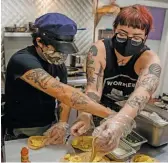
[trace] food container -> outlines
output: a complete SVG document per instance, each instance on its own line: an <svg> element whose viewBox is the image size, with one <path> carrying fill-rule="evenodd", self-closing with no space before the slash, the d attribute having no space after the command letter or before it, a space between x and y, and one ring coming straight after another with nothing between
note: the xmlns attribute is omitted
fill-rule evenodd
<svg viewBox="0 0 168 163"><path fill-rule="evenodd" d="M123 141L121 140L118 148L117 148L107 155L108 158L113 160L116 161L123 162L121 161L126 161L130 159L132 155L136 153L136 151L131 147Z"/></svg>
<svg viewBox="0 0 168 163"><path fill-rule="evenodd" d="M138 115L135 120L136 122L137 127L136 127L135 131L144 137L148 140L148 144L149 144L156 147L159 146L163 145L167 143L168 143L168 124L166 124L162 125L156 122L155 122L147 117L143 115ZM168 114L167 112L163 110L160 114L157 112L158 115L165 120L168 121ZM154 111L148 108L144 110L151 113Z"/></svg>
<svg viewBox="0 0 168 163"><path fill-rule="evenodd" d="M126 138L122 138L122 140L133 148L137 151L140 149L141 145L147 142L147 139L143 137L134 131L132 131Z"/></svg>

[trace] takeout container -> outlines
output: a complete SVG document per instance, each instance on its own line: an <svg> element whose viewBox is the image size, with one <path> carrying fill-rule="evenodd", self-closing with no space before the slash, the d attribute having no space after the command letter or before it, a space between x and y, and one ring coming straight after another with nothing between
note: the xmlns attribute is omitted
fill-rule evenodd
<svg viewBox="0 0 168 163"><path fill-rule="evenodd" d="M136 127L135 131L138 133L139 133L148 140L148 144L149 144L156 147L163 145L168 143L168 124L165 124L163 125L153 121L147 117L143 115L138 115L135 120L136 122ZM155 112L161 117L165 120L168 121L168 113L164 111L163 111L160 113L156 111ZM151 113L154 111L148 108L143 111L146 111Z"/></svg>
<svg viewBox="0 0 168 163"><path fill-rule="evenodd" d="M115 150L118 150L116 149L110 153L106 155L109 159L116 161L119 161L120 162L129 160L132 156L132 155L136 153L136 151L131 147L123 141L121 140L119 144L119 147L117 148L119 148L126 151L126 153L122 154L121 155L116 153Z"/></svg>
<svg viewBox="0 0 168 163"><path fill-rule="evenodd" d="M122 140L133 148L137 151L140 150L142 144L146 143L147 141L147 139L143 137L134 131L132 131L129 135L128 134L126 138L122 138ZM130 141L129 140L129 139L133 141L132 142Z"/></svg>

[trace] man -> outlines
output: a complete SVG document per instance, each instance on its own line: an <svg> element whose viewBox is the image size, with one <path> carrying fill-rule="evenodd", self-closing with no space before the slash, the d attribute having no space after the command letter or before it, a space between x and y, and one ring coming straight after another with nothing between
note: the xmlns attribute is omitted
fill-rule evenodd
<svg viewBox="0 0 168 163"><path fill-rule="evenodd" d="M95 109L95 115L105 117L109 115L111 111L92 101L87 96L76 89L67 85L67 75L66 68L64 63L68 54L77 53L78 50L74 43L74 37L77 31L76 23L72 20L64 15L57 13L48 13L36 19L35 24L36 30L32 35L34 45L21 50L12 56L8 64L7 69L5 91L6 95L5 114L5 124L7 128L7 134L11 135L15 138L24 137L35 135L41 135L48 129L49 129L45 134L52 137L47 142L47 144L54 144L63 143L63 139L65 135L68 125L67 123L69 111L69 107L71 107L94 114L93 110ZM59 100L62 104L58 111L62 111L60 117L60 121L50 128L50 127L55 120L55 99Z"/></svg>
<svg viewBox="0 0 168 163"><path fill-rule="evenodd" d="M118 113L111 116L101 125L94 130L93 135L100 137L97 140L97 146L101 148L104 151L109 151L118 146L120 138L130 133L134 125L133 120L141 110L143 110L150 98L157 88L161 71L160 61L157 55L144 44L152 27L152 17L146 7L138 5L133 5L122 9L116 18L113 25L114 31L112 39L100 40L93 44L88 54L87 67L87 83L86 94L92 99L114 110L114 102L119 101L127 100L125 104ZM71 129L71 133L76 136L79 136L89 129L92 115L88 113L81 113L73 127ZM101 119L94 117L94 121L97 126L99 125Z"/></svg>

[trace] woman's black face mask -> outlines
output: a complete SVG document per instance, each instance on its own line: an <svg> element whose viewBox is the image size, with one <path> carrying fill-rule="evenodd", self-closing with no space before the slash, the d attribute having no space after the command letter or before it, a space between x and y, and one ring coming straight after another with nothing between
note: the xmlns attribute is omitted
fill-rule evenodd
<svg viewBox="0 0 168 163"><path fill-rule="evenodd" d="M117 51L119 53L123 56L125 57L130 56L131 56L135 55L140 54L141 50L144 48L144 43L145 43L144 39L140 38L140 37L137 39L136 39L133 37L123 36L125 37L120 37L120 34L118 33L116 33L112 39L112 40L114 47Z"/></svg>

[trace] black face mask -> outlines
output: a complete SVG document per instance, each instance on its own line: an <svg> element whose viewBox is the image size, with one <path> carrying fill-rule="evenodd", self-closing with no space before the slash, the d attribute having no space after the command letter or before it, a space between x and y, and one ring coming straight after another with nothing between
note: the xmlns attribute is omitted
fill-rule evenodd
<svg viewBox="0 0 168 163"><path fill-rule="evenodd" d="M144 47L144 43L143 41L140 45L136 46L135 46L131 44L131 40L129 37L126 42L122 43L117 41L116 38L116 34L112 39L112 40L114 47L117 51L119 53L123 56L128 57L126 56L131 56L135 55L140 54L141 51Z"/></svg>

